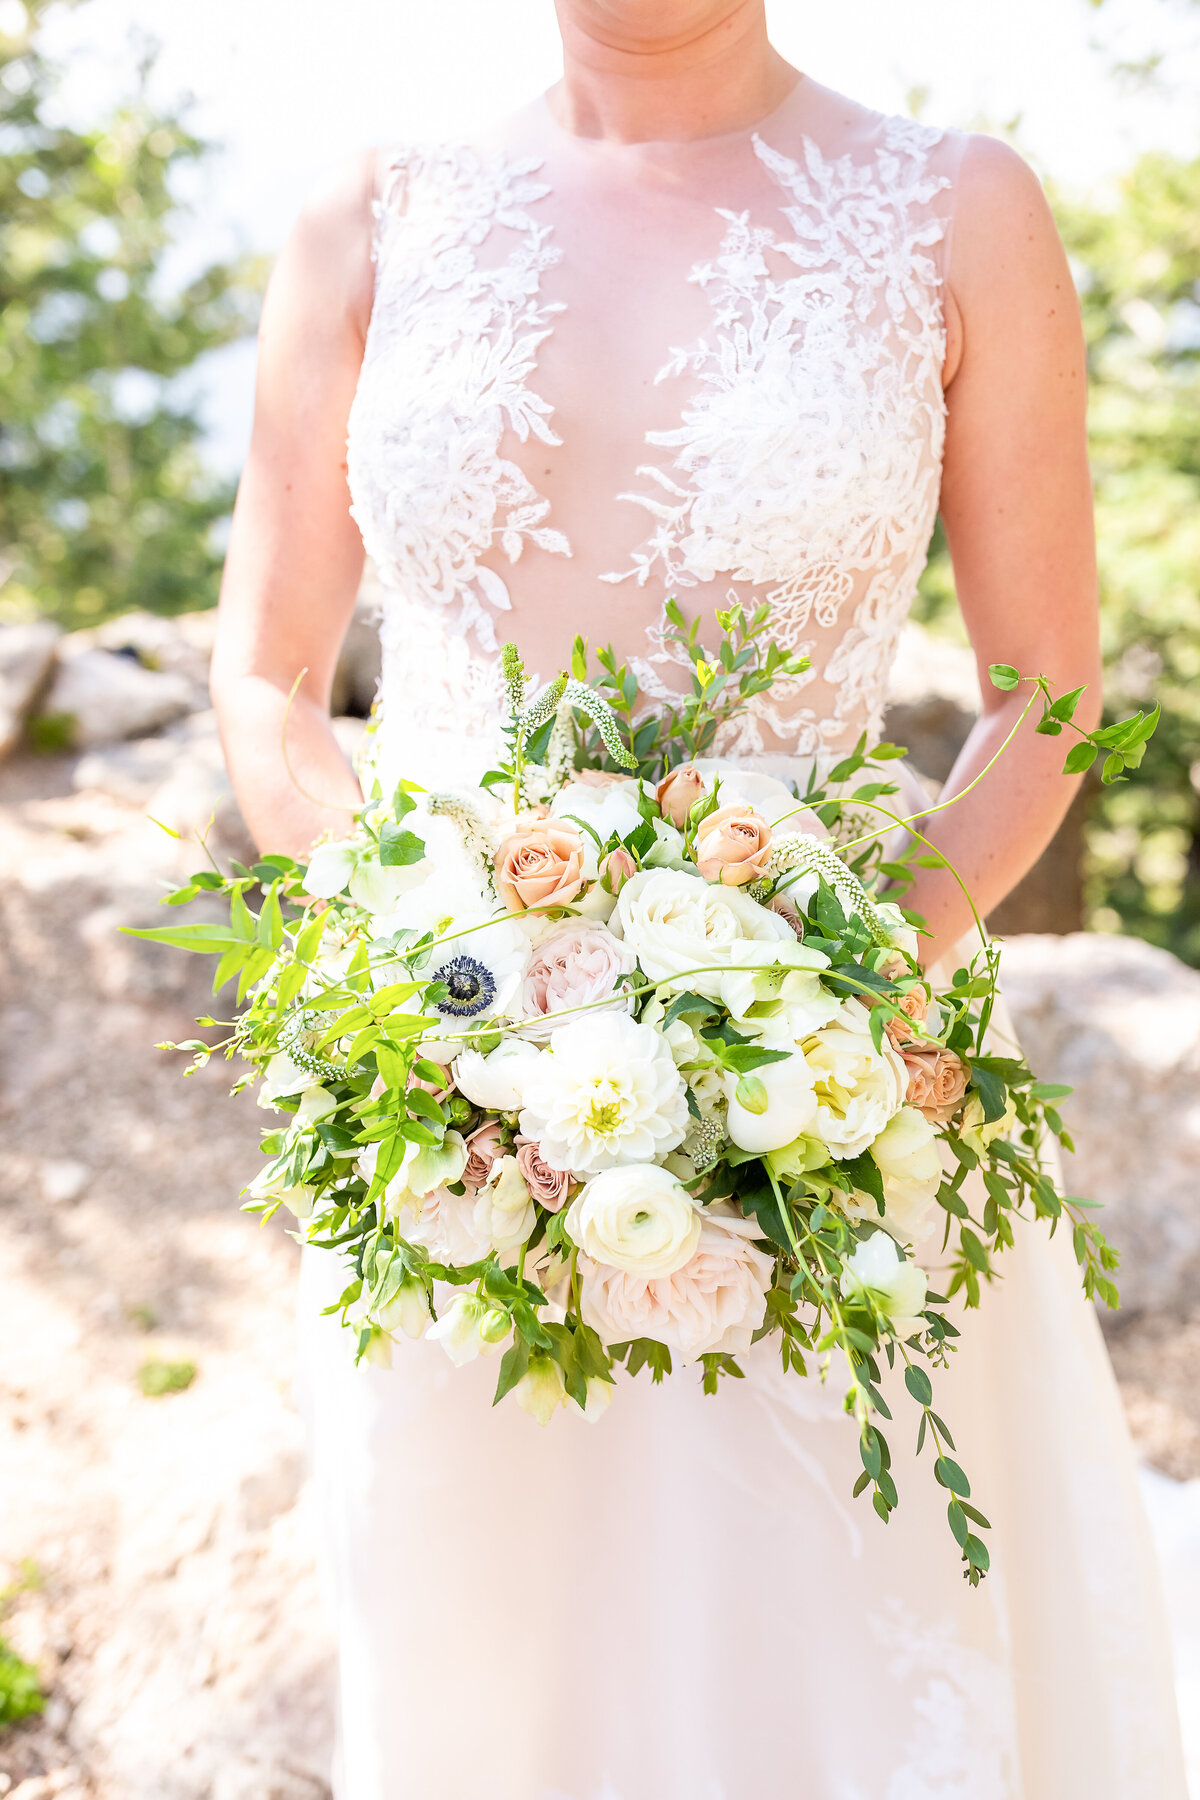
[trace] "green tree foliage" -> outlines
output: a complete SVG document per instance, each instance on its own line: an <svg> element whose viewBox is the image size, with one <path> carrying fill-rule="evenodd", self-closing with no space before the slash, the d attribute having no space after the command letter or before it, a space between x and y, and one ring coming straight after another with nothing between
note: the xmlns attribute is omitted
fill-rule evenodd
<svg viewBox="0 0 1200 1800"><path fill-rule="evenodd" d="M1159 699L1164 717L1135 780L1094 798L1090 831L1089 893L1100 923L1134 932L1200 964L1200 513L1200 164L1156 154L1142 158L1121 184L1116 203L1104 209L1064 206L1059 210L1064 237L1078 269L1092 381L1091 438L1096 487L1108 704L1116 714L1132 700Z"/></svg>
<svg viewBox="0 0 1200 1800"><path fill-rule="evenodd" d="M247 264L212 264L180 291L167 291L162 271L181 212L174 193L178 171L203 159L208 147L185 129L180 111L154 111L146 97L146 66L137 95L94 130L72 130L55 115L56 72L39 49L40 32L52 0L27 0L23 29L9 6L0 35L0 387L0 578L0 617L39 611L70 625L87 624L134 606L169 613L206 604L214 598L221 560L213 529L232 504L230 486L206 472L198 450L200 420L172 385L200 356L244 334L253 323L257 269Z"/></svg>
<svg viewBox="0 0 1200 1800"><path fill-rule="evenodd" d="M1089 358L1091 451L1096 492L1108 720L1158 700L1164 715L1140 768L1127 781L1092 795L1088 828L1088 904L1091 925L1140 935L1200 965L1200 228L1200 164L1153 153L1140 159L1105 204L1081 205L1055 196L1055 212L1080 288ZM953 616L953 583L940 532L917 610L925 622L944 630Z"/></svg>

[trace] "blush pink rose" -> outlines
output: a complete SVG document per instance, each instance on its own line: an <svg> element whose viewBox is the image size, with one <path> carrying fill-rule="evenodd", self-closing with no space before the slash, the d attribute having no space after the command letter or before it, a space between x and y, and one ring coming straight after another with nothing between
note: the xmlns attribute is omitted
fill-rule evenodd
<svg viewBox="0 0 1200 1800"><path fill-rule="evenodd" d="M772 831L767 821L750 809L735 805L718 809L700 822L697 828L695 855L696 865L704 881L736 886L744 885L761 879L765 872L772 841Z"/></svg>
<svg viewBox="0 0 1200 1800"><path fill-rule="evenodd" d="M465 1139L467 1158L461 1178L464 1186L472 1191L478 1191L486 1184L494 1162L504 1154L500 1125L493 1121L480 1126Z"/></svg>
<svg viewBox="0 0 1200 1800"><path fill-rule="evenodd" d="M548 1211L558 1212L569 1197L572 1181L569 1172L551 1168L543 1160L539 1146L535 1141L518 1137L516 1152L517 1165L534 1200Z"/></svg>
<svg viewBox="0 0 1200 1800"><path fill-rule="evenodd" d="M611 1000L613 1009L628 1010L633 1002L626 996L615 993L619 981L634 970L636 959L631 949L601 924L580 920L560 925L537 945L533 952L525 978L523 993L524 1017L536 1022L527 1035L540 1038L548 1037L557 1015L582 1006L592 1006L597 1013L610 1009L595 1003Z"/></svg>
<svg viewBox="0 0 1200 1800"><path fill-rule="evenodd" d="M669 773L656 786L656 798L665 817L678 829L684 829L692 805L704 795L705 779L692 763L687 763Z"/></svg>
<svg viewBox="0 0 1200 1800"><path fill-rule="evenodd" d="M733 1213L719 1215L715 1208L705 1213L698 1246L690 1259L672 1275L649 1279L578 1256L583 1317L607 1345L643 1336L665 1344L683 1360L693 1360L708 1352L743 1353L748 1349L754 1332L762 1325L774 1272L774 1260L753 1242L758 1228Z"/></svg>
<svg viewBox="0 0 1200 1800"><path fill-rule="evenodd" d="M532 907L570 903L583 885L583 840L577 827L570 823L549 818L523 822L501 843L495 853L496 887L499 898L509 911L517 914Z"/></svg>
<svg viewBox="0 0 1200 1800"><path fill-rule="evenodd" d="M907 1104L915 1106L930 1123L947 1123L963 1102L968 1084L968 1073L965 1065L955 1053L947 1049L904 1047L900 1052L909 1076L905 1099Z"/></svg>

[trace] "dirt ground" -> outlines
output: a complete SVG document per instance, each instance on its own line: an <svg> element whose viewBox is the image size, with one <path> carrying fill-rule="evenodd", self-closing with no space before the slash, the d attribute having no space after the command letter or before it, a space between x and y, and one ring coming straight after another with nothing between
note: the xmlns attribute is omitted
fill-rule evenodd
<svg viewBox="0 0 1200 1800"><path fill-rule="evenodd" d="M34 1800L321 1800L331 1741L332 1658L320 1606L293 1378L294 1244L237 1211L236 1194L255 1169L261 1115L246 1096L231 1106L225 1064L183 1082L179 1059L152 1048L158 1040L192 1035L191 1019L209 1005L201 962L119 936L118 924L161 922L155 897L180 869L180 850L133 809L71 790L69 759L49 758L0 767L0 1320L0 1587L13 1586L0 1632L39 1669L49 1700L43 1718L0 1732L0 1796ZM1200 1312L1187 1319L1120 1320L1109 1337L1135 1435L1145 1458L1178 1480L1200 1476ZM195 1364L187 1390L146 1396L138 1374L150 1362Z"/></svg>

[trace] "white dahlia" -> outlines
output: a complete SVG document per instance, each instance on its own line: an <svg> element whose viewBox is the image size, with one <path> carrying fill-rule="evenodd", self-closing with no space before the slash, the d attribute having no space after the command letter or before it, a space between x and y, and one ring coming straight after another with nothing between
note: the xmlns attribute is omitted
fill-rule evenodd
<svg viewBox="0 0 1200 1800"><path fill-rule="evenodd" d="M564 1025L554 1032L550 1048L523 1070L523 1109L519 1118L523 1135L538 1142L546 1166L585 1176L625 1164L653 1162L681 1143L689 1121L684 1080L678 1073L668 1045L657 1032L623 1015L609 1014Z"/></svg>

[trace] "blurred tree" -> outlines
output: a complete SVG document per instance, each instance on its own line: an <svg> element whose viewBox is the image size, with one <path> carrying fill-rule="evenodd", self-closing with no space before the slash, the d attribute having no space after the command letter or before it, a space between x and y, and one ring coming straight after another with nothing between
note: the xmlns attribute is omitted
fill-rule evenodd
<svg viewBox="0 0 1200 1800"><path fill-rule="evenodd" d="M205 471L197 446L201 428L194 405L180 401L171 384L204 353L244 335L252 327L258 270L251 264L213 264L181 291L169 292L161 276L181 209L172 187L177 169L202 160L209 147L185 129L179 111L155 112L146 100L147 59L136 96L93 130L78 131L56 121L56 71L39 50L38 37L53 0L4 0L0 8L0 381L5 395L0 423L0 617L39 611L74 626L135 606L166 613L207 605L215 595L221 559L215 528L231 507L231 487Z"/></svg>
<svg viewBox="0 0 1200 1800"><path fill-rule="evenodd" d="M1192 163L1153 153L1138 160L1107 205L1079 205L1055 197L1056 216L1076 273L1087 336L1091 390L1090 431L1096 491L1107 704L1113 717L1157 698L1164 717L1141 768L1130 781L1094 794L1089 806L1086 898L1090 925L1141 935L1200 965L1200 158ZM940 629L958 629L948 561L939 535L923 587L917 615Z"/></svg>

